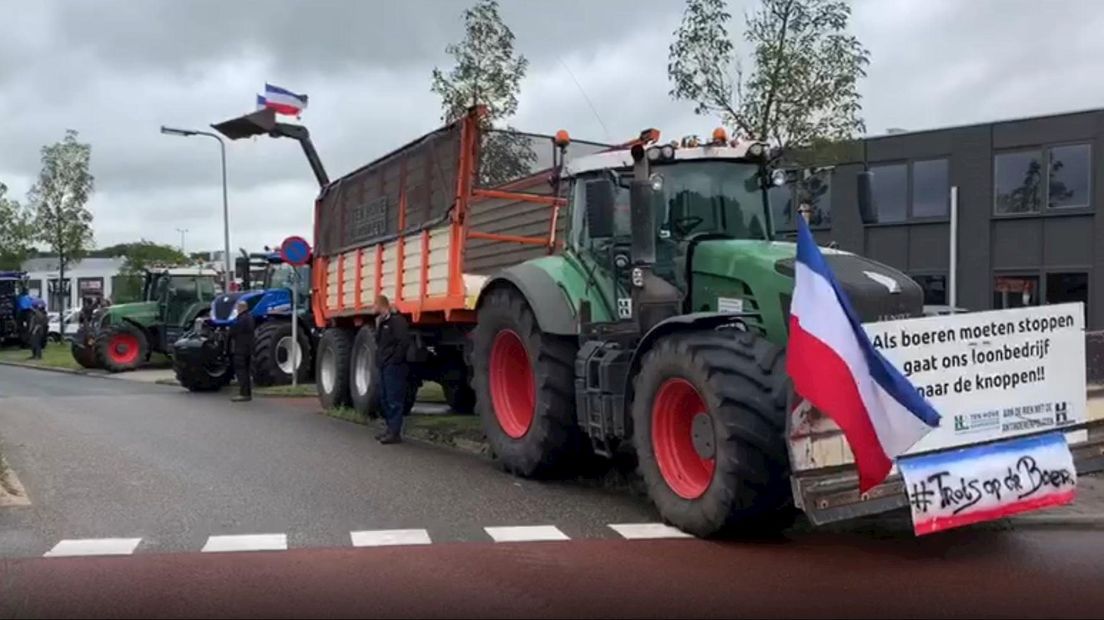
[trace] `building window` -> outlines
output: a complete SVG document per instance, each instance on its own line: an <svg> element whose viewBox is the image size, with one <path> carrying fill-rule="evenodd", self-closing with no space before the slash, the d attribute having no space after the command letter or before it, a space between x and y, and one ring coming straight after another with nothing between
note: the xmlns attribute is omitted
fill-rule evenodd
<svg viewBox="0 0 1104 620"><path fill-rule="evenodd" d="M104 279L100 277L93 277L89 278L78 278L78 293L81 305L87 300L102 299L103 295Z"/></svg>
<svg viewBox="0 0 1104 620"><path fill-rule="evenodd" d="M1049 148L1048 207L1055 208L1086 207L1090 206L1091 148L1088 144L1072 145Z"/></svg>
<svg viewBox="0 0 1104 620"><path fill-rule="evenodd" d="M947 276L943 275L915 275L911 278L918 283L924 291L924 305L947 305Z"/></svg>
<svg viewBox="0 0 1104 620"><path fill-rule="evenodd" d="M69 277L62 281L56 278L53 278L48 281L48 311L54 312L58 312L62 311L62 302L65 301L65 309L72 308L71 297L72 299L72 281Z"/></svg>
<svg viewBox="0 0 1104 620"><path fill-rule="evenodd" d="M1039 305L1039 277L1035 275L1001 275L994 278L993 303L993 309L1004 309Z"/></svg>
<svg viewBox="0 0 1104 620"><path fill-rule="evenodd" d="M949 212L949 163L947 159L937 159L933 160L917 161L912 164L912 218L930 218L947 217Z"/></svg>
<svg viewBox="0 0 1104 620"><path fill-rule="evenodd" d="M769 191L769 198L774 226L776 232L792 232L796 230L796 218L800 213L799 209L804 203L812 209L809 223L812 228L827 228L831 226L831 171L822 171L785 185L772 187Z"/></svg>
<svg viewBox="0 0 1104 620"><path fill-rule="evenodd" d="M1043 181L1041 151L1033 151L999 154L995 156L995 213L1002 214L1034 213L1040 211L1041 199L1041 185Z"/></svg>
<svg viewBox="0 0 1104 620"><path fill-rule="evenodd" d="M905 221L907 214L908 186L908 169L905 163L870 167L873 174L873 197L877 213L877 223L892 223Z"/></svg>
<svg viewBox="0 0 1104 620"><path fill-rule="evenodd" d="M28 293L33 296L41 299L43 298L42 279L29 279L27 285Z"/></svg>
<svg viewBox="0 0 1104 620"><path fill-rule="evenodd" d="M1074 302L1084 302L1087 315L1088 298L1088 274L1084 272L1067 272L1065 273L1047 273L1046 278L1046 303L1051 304Z"/></svg>

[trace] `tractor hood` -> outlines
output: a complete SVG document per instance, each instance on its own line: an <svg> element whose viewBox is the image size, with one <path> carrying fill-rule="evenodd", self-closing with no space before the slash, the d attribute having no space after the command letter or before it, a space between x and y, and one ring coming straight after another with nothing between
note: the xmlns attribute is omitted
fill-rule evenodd
<svg viewBox="0 0 1104 620"><path fill-rule="evenodd" d="M216 325L225 325L233 322L237 316L235 309L237 302L244 300L249 306L251 313L256 319L267 315L285 314L290 316L291 310L291 290L282 288L244 291L219 295L212 301L210 317L212 322Z"/></svg>
<svg viewBox="0 0 1104 620"><path fill-rule="evenodd" d="M159 315L159 304L155 301L143 301L130 303L118 304L96 310L92 320L93 325L99 327L116 324L122 321L127 320L144 326L157 322Z"/></svg>
<svg viewBox="0 0 1104 620"><path fill-rule="evenodd" d="M796 247L795 243L742 240L706 240L697 244L692 255L693 290L691 298L695 310L739 310L759 313L761 325L773 339L781 339L785 333L794 281ZM864 323L920 316L923 310L923 289L901 272L888 266L848 252L822 247L821 252Z"/></svg>

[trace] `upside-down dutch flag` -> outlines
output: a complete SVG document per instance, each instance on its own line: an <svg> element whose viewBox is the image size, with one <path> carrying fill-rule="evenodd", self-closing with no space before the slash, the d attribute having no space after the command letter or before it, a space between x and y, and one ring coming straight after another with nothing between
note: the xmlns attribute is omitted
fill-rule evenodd
<svg viewBox="0 0 1104 620"><path fill-rule="evenodd" d="M271 109L280 114L298 117L308 104L308 95L298 94L271 84L265 83L265 96L257 95L257 105L258 109L266 108Z"/></svg>
<svg viewBox="0 0 1104 620"><path fill-rule="evenodd" d="M885 480L891 470L893 461L939 424L940 416L908 380L874 348L848 299L833 275L802 217L799 221L794 290L790 313L790 327L787 351L787 371L798 394L835 421L843 431L854 455L860 479L860 490L864 492Z"/></svg>

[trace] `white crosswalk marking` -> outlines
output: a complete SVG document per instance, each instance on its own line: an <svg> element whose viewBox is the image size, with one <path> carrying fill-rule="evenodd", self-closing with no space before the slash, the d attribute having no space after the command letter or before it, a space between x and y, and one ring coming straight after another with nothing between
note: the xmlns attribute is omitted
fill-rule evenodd
<svg viewBox="0 0 1104 620"><path fill-rule="evenodd" d="M627 524L609 524L609 527L626 539L655 539L678 538L692 538L692 536L673 527L660 523L631 523Z"/></svg>
<svg viewBox="0 0 1104 620"><path fill-rule="evenodd" d="M101 556L110 555L128 555L132 554L142 538L99 538L97 539L71 539L61 540L49 551L45 553L43 557Z"/></svg>
<svg viewBox="0 0 1104 620"><path fill-rule="evenodd" d="M554 526L548 525L533 526L485 527L484 529L495 542L518 542L551 541L569 540L568 536Z"/></svg>
<svg viewBox="0 0 1104 620"><path fill-rule="evenodd" d="M432 542L428 533L425 529L399 529L395 530L378 530L356 531L351 532L351 539L354 547L366 547L412 545L426 545Z"/></svg>
<svg viewBox="0 0 1104 620"><path fill-rule="evenodd" d="M287 535L277 534L224 535L218 536L210 536L201 552L265 551L287 549Z"/></svg>

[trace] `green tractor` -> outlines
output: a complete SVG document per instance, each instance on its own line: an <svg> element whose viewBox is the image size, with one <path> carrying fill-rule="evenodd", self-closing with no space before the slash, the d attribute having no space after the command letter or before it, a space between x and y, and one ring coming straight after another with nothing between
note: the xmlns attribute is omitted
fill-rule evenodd
<svg viewBox="0 0 1104 620"><path fill-rule="evenodd" d="M653 144L645 136L630 148L577 158L565 165L570 217L564 252L512 266L490 278L480 293L469 353L478 408L492 451L506 470L522 476L540 476L564 470L590 450L606 457L631 446L650 496L665 520L699 537L780 525L793 510L786 426L791 390L784 364L789 308L794 282L795 245L774 240L767 190L786 181L763 143ZM922 315L922 289L902 272L859 256L825 247L825 256L864 321ZM870 213L869 173L860 174L860 211Z"/></svg>
<svg viewBox="0 0 1104 620"><path fill-rule="evenodd" d="M170 268L145 271L142 301L98 308L80 327L71 345L72 356L84 368L102 368L114 373L132 370L147 362L153 352L171 354L173 343L192 327L196 318L209 312L212 299L216 296L218 274L212 270L195 268Z"/></svg>

